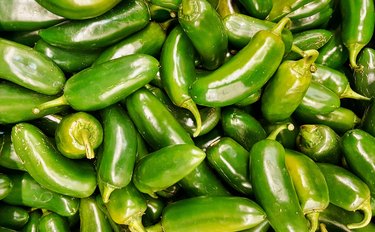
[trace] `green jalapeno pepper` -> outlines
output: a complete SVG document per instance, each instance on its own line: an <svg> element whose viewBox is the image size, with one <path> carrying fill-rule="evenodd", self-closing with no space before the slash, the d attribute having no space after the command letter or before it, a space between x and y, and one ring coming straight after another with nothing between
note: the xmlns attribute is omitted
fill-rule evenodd
<svg viewBox="0 0 375 232"><path fill-rule="evenodd" d="M145 27L149 22L150 17L146 3L138 0L133 0L120 3L113 9L95 18L85 20L67 21L66 23L55 25L55 26L40 30L39 34L42 39L48 43L55 46L60 47L82 49L91 49L105 47L119 41L129 35Z"/></svg>
<svg viewBox="0 0 375 232"><path fill-rule="evenodd" d="M107 203L112 190L124 187L129 184L132 178L137 154L138 140L135 127L128 115L122 108L120 105L112 105L102 110L101 115L104 132L103 147L100 157L97 161L97 167L98 181L102 183L104 189L100 189L102 197L104 202Z"/></svg>
<svg viewBox="0 0 375 232"><path fill-rule="evenodd" d="M289 118L301 103L307 91L311 81L311 69L313 64L319 53L315 50L308 50L304 52L306 56L298 61L285 61L281 63L273 77L271 78L262 94L261 101L261 109L264 117L271 122L281 122Z"/></svg>
<svg viewBox="0 0 375 232"><path fill-rule="evenodd" d="M27 172L40 184L44 187L62 194L74 197L86 197L91 195L97 187L96 176L92 163L74 161L61 155L54 147L47 136L38 128L28 123L20 123L13 126L11 136L15 151L22 161Z"/></svg>
<svg viewBox="0 0 375 232"><path fill-rule="evenodd" d="M375 136L375 121L374 123L375 117L375 105L373 100L367 107L363 115L361 124L360 128L373 136ZM1 156L0 159L1 161Z"/></svg>
<svg viewBox="0 0 375 232"><path fill-rule="evenodd" d="M93 198L95 197L89 197L87 198L82 198L80 201L79 213L80 221L80 231L85 232L90 232L94 231L101 232L111 232L112 228L107 219L106 216L101 210L97 204L95 199Z"/></svg>
<svg viewBox="0 0 375 232"><path fill-rule="evenodd" d="M249 177L249 170L248 166L249 162L249 152L237 142L229 137L223 137L211 144L206 151L207 157L208 162L214 169L223 179L227 184L240 193L248 196L252 195L252 186Z"/></svg>
<svg viewBox="0 0 375 232"><path fill-rule="evenodd" d="M300 131L296 139L297 148L303 153L308 156L312 159L317 162L326 162L336 164L340 163L341 157L341 139L339 135L332 129L328 126L320 124L305 124L300 126Z"/></svg>
<svg viewBox="0 0 375 232"><path fill-rule="evenodd" d="M15 83L21 86L43 94L52 95L56 95L62 91L65 81L66 80L64 74L55 63L38 52L27 46L3 39L0 38L0 64L1 68L0 73L1 78Z"/></svg>
<svg viewBox="0 0 375 232"><path fill-rule="evenodd" d="M156 57L158 56L164 42L166 38L166 32L164 28L159 24L155 22L150 22L146 27L139 31L131 35L109 47L105 49L95 61L94 65L102 63L106 61L133 54L137 53L146 54Z"/></svg>
<svg viewBox="0 0 375 232"><path fill-rule="evenodd" d="M374 179L371 174L375 172L375 151L374 146L375 142L375 138L368 133L359 129L354 129L345 133L342 137L342 146L343 154L348 165L353 172L363 180L367 184L370 189L373 195L375 192L375 183Z"/></svg>
<svg viewBox="0 0 375 232"><path fill-rule="evenodd" d="M79 207L79 199L72 197L63 195L53 191L47 189L43 187L38 183L26 172L15 172L17 173L8 174L12 181L13 185L10 195L3 199L3 201L9 204L15 205L24 206L35 208L39 208L51 211L56 213L62 216L72 216L78 211Z"/></svg>
<svg viewBox="0 0 375 232"><path fill-rule="evenodd" d="M213 143L218 140L222 137L222 132L220 127L216 126L208 133L204 136L198 137L194 139L194 141L195 145L202 149L205 153L207 149L212 143Z"/></svg>
<svg viewBox="0 0 375 232"><path fill-rule="evenodd" d="M370 98L375 97L375 84L374 80L375 72L375 50L369 47L367 47L362 50L359 55L357 65L361 66L360 70L355 68L353 78L354 76L354 89L359 93L365 96Z"/></svg>
<svg viewBox="0 0 375 232"><path fill-rule="evenodd" d="M66 232L70 231L69 226L67 219L55 213L51 212L46 212L48 213L43 214L39 221L38 227L38 231L43 232L48 232L52 231L57 232Z"/></svg>
<svg viewBox="0 0 375 232"><path fill-rule="evenodd" d="M219 67L224 61L227 52L228 38L220 16L207 0L182 0L178 13L178 20L183 30L190 39L193 45L199 54L202 60L202 64L206 69L213 70Z"/></svg>
<svg viewBox="0 0 375 232"><path fill-rule="evenodd" d="M0 202L0 226L1 226L12 229L20 229L28 222L29 218L29 214L27 210L21 207L10 205Z"/></svg>
<svg viewBox="0 0 375 232"><path fill-rule="evenodd" d="M241 145L247 150L249 151L254 144L259 141L263 139L267 136L265 129L262 126L259 121L249 114L242 110L238 108L232 107L227 107L222 110L221 122L224 134L230 137L236 141Z"/></svg>
<svg viewBox="0 0 375 232"><path fill-rule="evenodd" d="M235 1L229 0L220 0L217 6L216 10L223 19L227 16L233 14L237 13L241 10L239 10L237 4L233 2Z"/></svg>
<svg viewBox="0 0 375 232"><path fill-rule="evenodd" d="M63 117L62 115L54 114L50 114L34 120L30 122L32 124L43 130L43 132L47 134L49 136L54 137L55 135L56 129L61 121Z"/></svg>
<svg viewBox="0 0 375 232"><path fill-rule="evenodd" d="M306 4L307 4L312 1L310 0L272 0L273 6L269 14L266 19L270 21L278 21L286 15L301 7L302 7Z"/></svg>
<svg viewBox="0 0 375 232"><path fill-rule="evenodd" d="M238 107L242 107L250 105L258 101L261 97L262 89L261 89L257 91L247 97L236 103L234 105Z"/></svg>
<svg viewBox="0 0 375 232"><path fill-rule="evenodd" d="M11 136L10 132L5 132L4 134L0 135L0 166L9 169L19 170L26 171L22 162L14 150L14 148L13 144L11 140Z"/></svg>
<svg viewBox="0 0 375 232"><path fill-rule="evenodd" d="M42 217L42 213L41 210L36 209L29 213L29 219L26 225L22 228L22 232L38 232L38 227L40 218Z"/></svg>
<svg viewBox="0 0 375 232"><path fill-rule="evenodd" d="M97 194L95 198L96 204L99 209L105 214L106 218L108 221L114 232L120 232L122 228L122 226L116 223L111 217L109 213L105 203L104 203L100 194Z"/></svg>
<svg viewBox="0 0 375 232"><path fill-rule="evenodd" d="M156 223L160 220L162 213L163 210L167 204L165 201L159 198L153 198L148 195L145 195L145 197L147 201L147 208L144 215L142 217L142 222L144 226L150 226Z"/></svg>
<svg viewBox="0 0 375 232"><path fill-rule="evenodd" d="M6 35L2 36L1 37L8 40L21 44L31 47L33 47L35 44L40 38L39 34L39 30L34 30L30 31L20 31L8 32Z"/></svg>
<svg viewBox="0 0 375 232"><path fill-rule="evenodd" d="M200 114L195 103L189 94L189 88L191 84L195 79L194 50L191 49L193 46L188 37L180 26L176 26L169 34L163 46L160 58L161 67L160 69L163 86L170 99L175 105L189 110L194 115L196 123L196 130L193 135L195 137L200 134L202 122Z"/></svg>
<svg viewBox="0 0 375 232"><path fill-rule="evenodd" d="M9 192L10 194L13 188L13 184L14 186L13 180L10 179L7 174L0 173L0 200L2 200L9 195Z"/></svg>
<svg viewBox="0 0 375 232"><path fill-rule="evenodd" d="M52 107L48 109L41 110L38 115L34 114L32 111L32 109L55 98L57 96L50 96L42 94L37 93L33 91L12 83L8 82L0 82L0 124L9 124L21 122L30 120L42 117L49 114L57 113L62 111L67 107Z"/></svg>
<svg viewBox="0 0 375 232"><path fill-rule="evenodd" d="M150 2L155 5L156 5L171 9L171 10L178 11L179 7L181 3L181 0L151 0Z"/></svg>
<svg viewBox="0 0 375 232"><path fill-rule="evenodd" d="M328 187L323 174L319 168L313 160L303 154L296 151L287 149L285 152L285 164L287 168L289 174L291 178L295 189L303 212L309 220L310 224L310 231L316 231L319 225L319 213L328 207L330 200Z"/></svg>
<svg viewBox="0 0 375 232"><path fill-rule="evenodd" d="M346 226L350 229L353 229L365 227L371 220L372 214L370 200L370 190L366 183L349 171L341 167L332 164L324 163L318 163L319 168L322 172L324 176L328 186L329 194L329 201L333 204L342 208L349 211L354 211L359 210L363 211L364 215L362 221L354 223L349 224Z"/></svg>
<svg viewBox="0 0 375 232"><path fill-rule="evenodd" d="M176 232L199 231L210 231L214 232L225 231L238 231L252 228L263 222L266 218L266 214L258 204L251 200L246 198L230 196L226 197L208 197L206 196L180 200L171 204L167 205L163 212L161 222L152 228L147 228L147 232L154 232L158 231L165 232Z"/></svg>
<svg viewBox="0 0 375 232"><path fill-rule="evenodd" d="M136 136L137 144L136 151L137 149L136 158L135 164L136 163L145 156L149 154L149 148L145 141L138 131L136 131Z"/></svg>
<svg viewBox="0 0 375 232"><path fill-rule="evenodd" d="M239 101L262 88L264 84L268 81L276 70L281 61L285 51L285 47L280 36L282 30L290 20L285 18L270 31L266 30L258 32L252 39L247 46L237 53L234 57L214 71L202 78L197 79L191 86L190 93L193 99L197 104L207 106L220 107L230 105Z"/></svg>
<svg viewBox="0 0 375 232"><path fill-rule="evenodd" d="M33 113L39 116L39 111L52 107L62 105L69 105L74 109L78 111L90 111L102 109L117 102L126 97L152 80L155 76L158 70L159 62L151 56L143 54L134 54L113 60L85 69L69 78L64 87L64 92L62 96L49 102L44 103L34 108Z"/></svg>
<svg viewBox="0 0 375 232"><path fill-rule="evenodd" d="M85 112L77 112L64 116L61 121L56 128L55 137L57 149L65 156L72 159L80 159L86 157L89 159L93 159L95 155L94 150L102 143L103 139L103 131L101 123L92 115Z"/></svg>
<svg viewBox="0 0 375 232"><path fill-rule="evenodd" d="M150 3L149 4L148 8L149 6L150 16L151 20L157 22L164 22L169 20L174 19L177 17L177 12L169 8L160 6L161 5L157 5Z"/></svg>
<svg viewBox="0 0 375 232"><path fill-rule="evenodd" d="M362 0L354 2L355 1L342 0L339 5L342 17L341 33L342 37L343 43L349 51L349 59L352 69L356 69L360 67L357 64L357 57L362 48L366 46L370 41L372 37L374 31L375 17L373 13L374 11L374 2L370 0Z"/></svg>
<svg viewBox="0 0 375 232"><path fill-rule="evenodd" d="M157 197L154 192L160 191L171 186L181 180L200 164L207 155L200 149L193 145L187 144L177 144L175 145L171 145L160 149L148 155L139 161L135 167L133 180L134 184L140 192L146 193L153 197Z"/></svg>
<svg viewBox="0 0 375 232"><path fill-rule="evenodd" d="M295 149L296 143L296 139L299 132L299 126L298 128L296 121L292 118L290 118L286 120L287 121L276 123L271 123L265 120L262 120L261 122L267 134L271 133L273 131L282 124L289 123L295 126L294 127L293 129L289 128L284 129L280 131L276 137L276 141L280 142L283 146L285 148L291 149Z"/></svg>
<svg viewBox="0 0 375 232"><path fill-rule="evenodd" d="M105 205L108 211L110 216L117 224L129 226L130 231L135 232L145 232L142 222L142 216L145 212L147 208L147 204L146 200L143 196L137 189L131 181L126 187L119 189L114 190L111 194L109 202Z"/></svg>
<svg viewBox="0 0 375 232"><path fill-rule="evenodd" d="M250 164L249 169L255 197L256 200L265 211L272 228L276 231L309 231L308 223L303 213L295 190L293 186L292 180L287 170L285 162L285 149L280 143L274 140L279 131L286 128L286 124L283 124L273 131L268 138L260 141L254 144L250 152Z"/></svg>
<svg viewBox="0 0 375 232"><path fill-rule="evenodd" d="M270 12L272 8L273 4L272 5L272 0L240 0L239 2L241 3L249 14L250 15L256 18L261 19L265 19L266 17Z"/></svg>

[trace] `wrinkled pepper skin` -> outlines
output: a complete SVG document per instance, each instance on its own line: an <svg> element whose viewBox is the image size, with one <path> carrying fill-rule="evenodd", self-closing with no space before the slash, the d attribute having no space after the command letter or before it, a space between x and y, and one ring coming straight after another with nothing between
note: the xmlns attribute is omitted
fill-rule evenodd
<svg viewBox="0 0 375 232"><path fill-rule="evenodd" d="M252 186L249 177L249 152L243 147L233 139L229 137L223 137L218 140L209 146L206 152L208 162L213 168L223 179L229 185L234 189L240 193L248 196L252 196Z"/></svg>
<svg viewBox="0 0 375 232"><path fill-rule="evenodd" d="M359 93L365 96L370 98L375 97L375 81L374 83L375 77L375 50L369 47L367 47L362 50L359 55L357 64L361 66L361 68L359 69L355 69L354 72L354 89Z"/></svg>
<svg viewBox="0 0 375 232"><path fill-rule="evenodd" d="M345 45L348 50L349 54L350 65L352 69L360 68L357 63L357 57L362 48L366 46L370 41L372 37L374 30L375 19L374 12L374 2L370 0L357 0L359 1L342 0L339 5L342 17L341 32L343 44Z"/></svg>
<svg viewBox="0 0 375 232"><path fill-rule="evenodd" d="M79 211L80 225L80 231L85 232L91 232L95 231L100 232L111 232L112 228L107 219L106 216L101 210L97 204L96 200L92 197L87 197L89 198L82 198L80 201Z"/></svg>
<svg viewBox="0 0 375 232"><path fill-rule="evenodd" d="M0 30L11 31L23 31L27 30L31 31L51 26L60 22L64 20L64 18L58 15L54 14L43 7L34 0L9 0L0 2Z"/></svg>
<svg viewBox="0 0 375 232"><path fill-rule="evenodd" d="M29 213L29 219L26 225L22 228L22 232L38 232L38 227L40 218L42 217L42 213L41 210L37 209Z"/></svg>
<svg viewBox="0 0 375 232"><path fill-rule="evenodd" d="M27 46L11 41L0 38L0 67L1 65L0 74L1 78L12 82L29 89L42 94L51 95L59 94L62 90L66 80L65 75L57 65L52 61L38 52Z"/></svg>
<svg viewBox="0 0 375 232"><path fill-rule="evenodd" d="M13 126L11 136L15 151L23 162L25 168L32 177L40 184L46 188L64 195L81 198L89 196L95 191L97 183L96 180L96 174L93 166L91 163L83 162L77 162L61 155L55 148L47 136L38 128L28 123L20 123Z"/></svg>
<svg viewBox="0 0 375 232"><path fill-rule="evenodd" d="M162 216L161 225L164 232L207 231L217 232L222 231L238 231L254 227L265 220L266 215L260 206L256 203L246 198L229 196L230 197L198 197L181 200L167 206L164 210ZM199 221L201 223L191 223Z"/></svg>
<svg viewBox="0 0 375 232"><path fill-rule="evenodd" d="M271 30L263 30L258 32L252 39L245 48L241 49L235 56L217 69L206 76L198 79L191 85L190 93L194 101L199 105L215 107L221 107L233 104L245 98L254 92L258 91L271 77L277 69L284 55L285 47L280 35L282 30L285 26L289 22L287 18L279 23Z"/></svg>
<svg viewBox="0 0 375 232"><path fill-rule="evenodd" d="M129 184L132 178L137 154L137 133L133 123L124 109L119 105L112 105L102 110L101 115L104 132L103 147L100 153L100 157L97 161L97 166L98 181L102 183L104 189L100 189L104 202L107 203L112 190L124 187Z"/></svg>
<svg viewBox="0 0 375 232"><path fill-rule="evenodd" d="M99 110L118 102L149 82L155 77L158 71L159 62L151 56L143 54L134 54L113 60L85 69L69 78L64 87L64 92L62 96L39 106L33 109L33 113L38 115L40 110L47 109L52 106L69 105L77 111L90 111Z"/></svg>
<svg viewBox="0 0 375 232"><path fill-rule="evenodd" d="M21 207L10 205L4 203L0 203L0 226L12 229L18 230L20 229L28 222L29 218L29 214L27 210Z"/></svg>
<svg viewBox="0 0 375 232"><path fill-rule="evenodd" d="M273 4L272 5L272 0L240 0L239 2L243 5L247 12L252 16L259 19L265 19L266 17L270 12L272 8Z"/></svg>
<svg viewBox="0 0 375 232"><path fill-rule="evenodd" d="M64 17L68 19L79 19L77 20L87 19L102 15L108 11L122 0L95 0L85 1L79 0L81 1L67 0L36 0L38 3L50 11L56 14Z"/></svg>
<svg viewBox="0 0 375 232"><path fill-rule="evenodd" d="M39 208L48 210L56 213L62 216L72 216L78 211L79 207L79 199L72 197L63 195L53 191L47 189L43 187L38 183L26 172L16 172L8 175L12 180L13 186L12 193L2 200L9 204L22 206L34 208Z"/></svg>
<svg viewBox="0 0 375 232"><path fill-rule="evenodd" d="M175 184L191 172L205 159L206 155L203 151L194 145L186 144L175 144L160 149L154 152L149 154L139 161L135 167L133 181L138 190L151 196L156 198L155 192L163 190Z"/></svg>
<svg viewBox="0 0 375 232"><path fill-rule="evenodd" d="M299 202L297 194L293 186L292 180L287 170L285 162L285 150L279 142L269 139L265 139L254 144L250 152L250 174L255 198L266 213L271 226L276 232L303 231L309 231L308 223L305 218Z"/></svg>
<svg viewBox="0 0 375 232"><path fill-rule="evenodd" d="M50 44L58 47L82 49L92 49L105 47L111 45L145 27L149 22L150 17L146 3L138 0L133 0L129 1L125 1L119 4L113 9L95 18L84 20L69 21L44 29L40 30L39 35L45 41Z"/></svg>
<svg viewBox="0 0 375 232"><path fill-rule="evenodd" d="M69 232L70 230L69 225L67 219L55 213L50 212L46 214L45 214L40 218L38 227L38 231L41 232L48 232L52 231L65 232Z"/></svg>
<svg viewBox="0 0 375 232"><path fill-rule="evenodd" d="M8 175L10 174L6 174L0 173L0 200L2 200L6 197L12 192L13 186L13 180L10 179Z"/></svg>
<svg viewBox="0 0 375 232"><path fill-rule="evenodd" d="M178 20L183 30L190 39L201 58L203 67L210 70L214 70L224 63L224 61L227 51L228 43L228 39L221 17L207 0L182 0L178 13Z"/></svg>
<svg viewBox="0 0 375 232"><path fill-rule="evenodd" d="M368 186L358 177L348 170L336 165L324 163L318 163L319 168L323 174L328 186L329 198L330 203L349 211L355 211L359 210L363 211L364 216L362 220L354 223L349 224L346 226L350 229L353 229L365 227L371 220L372 215L370 199L370 190Z"/></svg>

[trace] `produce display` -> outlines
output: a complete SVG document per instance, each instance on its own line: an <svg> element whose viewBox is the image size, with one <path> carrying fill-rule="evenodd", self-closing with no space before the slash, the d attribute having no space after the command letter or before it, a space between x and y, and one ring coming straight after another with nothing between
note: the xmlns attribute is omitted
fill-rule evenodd
<svg viewBox="0 0 375 232"><path fill-rule="evenodd" d="M374 0L83 0L0 0L0 231L51 232L79 231L86 232L280 232L375 231L375 38L374 34L375 20Z"/></svg>

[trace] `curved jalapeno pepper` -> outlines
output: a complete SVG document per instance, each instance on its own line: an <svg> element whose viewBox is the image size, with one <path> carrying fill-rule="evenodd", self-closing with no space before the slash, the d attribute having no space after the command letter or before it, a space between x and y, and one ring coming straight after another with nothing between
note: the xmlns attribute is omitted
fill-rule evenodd
<svg viewBox="0 0 375 232"><path fill-rule="evenodd" d="M333 204L342 208L349 211L354 211L359 210L363 211L364 215L362 221L357 222L346 225L349 229L353 229L365 227L371 220L372 214L370 200L370 190L366 184L359 178L349 171L341 167L332 164L322 163L318 163L319 168L322 172L327 183L329 192L329 201Z"/></svg>
<svg viewBox="0 0 375 232"><path fill-rule="evenodd" d="M38 227L38 231L41 232L48 232L53 231L64 232L68 232L70 231L69 226L67 219L55 213L51 212L47 212L46 214L42 215L42 216L39 221Z"/></svg>
<svg viewBox="0 0 375 232"><path fill-rule="evenodd" d="M369 47L367 47L362 50L359 55L357 64L361 66L360 70L355 68L353 78L354 76L354 89L363 95L370 98L375 97L375 50Z"/></svg>
<svg viewBox="0 0 375 232"><path fill-rule="evenodd" d="M43 187L32 178L28 173L24 172L17 172L8 175L12 179L13 187L10 195L3 199L3 201L9 204L49 210L58 214L62 216L72 216L78 211L79 207L79 199L72 197L66 196L58 193L54 191L49 190Z"/></svg>
<svg viewBox="0 0 375 232"><path fill-rule="evenodd" d="M14 184L13 180L10 179L8 175L10 174L6 174L0 173L0 200L2 200L10 194L8 193L11 193Z"/></svg>
<svg viewBox="0 0 375 232"><path fill-rule="evenodd" d="M215 232L226 231L238 231L252 228L263 222L266 218L266 215L260 206L252 200L241 197L227 196L229 197L198 197L180 200L168 205L163 211L161 222L153 228L147 228L147 231L152 232L156 231L169 232L207 231ZM161 231L157 228L163 227ZM200 222L198 223L191 223L193 222Z"/></svg>
<svg viewBox="0 0 375 232"><path fill-rule="evenodd" d="M143 1L137 0L133 0L129 1L124 1L116 6L115 8L95 18L84 20L69 21L44 29L40 30L39 34L42 39L48 43L55 46L60 47L82 49L91 49L105 47L114 43L145 27L149 22L150 17L147 5Z"/></svg>
<svg viewBox="0 0 375 232"><path fill-rule="evenodd" d="M85 197L89 196L95 191L97 183L96 180L96 174L91 163L74 161L61 155L54 147L47 136L38 128L28 123L18 123L12 129L12 134L11 136L15 151L23 162L25 168L32 177L40 184L44 187L62 194L75 197Z"/></svg>
<svg viewBox="0 0 375 232"><path fill-rule="evenodd" d="M102 183L104 189L100 189L104 202L107 203L112 190L124 187L131 182L137 153L137 135L135 127L127 114L120 105L112 105L102 110L101 115L104 132L103 148L97 163L97 167L98 181Z"/></svg>
<svg viewBox="0 0 375 232"><path fill-rule="evenodd" d="M341 139L339 135L332 129L328 126L320 124L305 124L300 126L300 131L296 139L297 148L303 153L308 156L312 159L317 162L326 162L336 164L340 163L341 157Z"/></svg>
<svg viewBox="0 0 375 232"><path fill-rule="evenodd" d="M14 150L14 148L13 144L11 140L11 136L10 132L6 132L2 135L0 135L0 162L0 166L3 167L10 169L26 171L22 162Z"/></svg>
<svg viewBox="0 0 375 232"><path fill-rule="evenodd" d="M273 0L240 0L239 2L241 3L249 14L250 15L256 18L261 19L265 19L266 17L270 12L273 6L272 1Z"/></svg>
<svg viewBox="0 0 375 232"><path fill-rule="evenodd" d="M234 57L214 71L202 78L197 79L191 86L190 93L194 101L199 105L219 107L230 105L239 101L262 88L264 84L268 81L276 70L281 61L284 54L285 48L284 44L280 36L282 30L289 21L286 17L270 31L266 30L259 31L252 39L245 48L241 49Z"/></svg>
<svg viewBox="0 0 375 232"><path fill-rule="evenodd" d="M313 160L301 153L291 150L286 149L285 152L285 163L297 194L303 212L306 216L310 222L310 231L316 231L319 225L319 213L328 207L330 200L328 187L323 174L319 168Z"/></svg>
<svg viewBox="0 0 375 232"><path fill-rule="evenodd" d="M64 87L64 92L62 96L51 101L41 104L33 109L34 114L39 115L39 111L52 107L62 105L69 105L74 109L78 111L90 111L102 109L115 103L126 97L152 80L155 76L158 70L159 62L151 56L143 54L134 54L96 65L85 69L69 78Z"/></svg>
<svg viewBox="0 0 375 232"><path fill-rule="evenodd" d="M1 226L12 229L20 229L28 222L29 218L29 214L27 210L21 207L10 205L0 202L0 226Z"/></svg>
<svg viewBox="0 0 375 232"><path fill-rule="evenodd" d="M201 57L203 67L210 70L218 68L224 61L227 52L228 38L220 16L207 0L182 0L178 13L178 19L181 26L184 31Z"/></svg>
<svg viewBox="0 0 375 232"><path fill-rule="evenodd" d="M271 78L262 94L261 101L261 109L264 117L271 122L281 122L289 118L303 100L304 96L307 91L311 81L311 69L313 64L319 53L315 50L308 50L304 52L306 56L298 61L285 61L281 63L273 77Z"/></svg>
<svg viewBox="0 0 375 232"><path fill-rule="evenodd" d="M195 74L194 51L191 49L193 46L189 39L180 26L176 26L169 34L163 46L160 57L161 66L160 71L163 86L170 99L175 105L189 110L194 116L197 125L196 130L193 135L195 137L200 134L202 122L200 114L196 105L189 93L189 88L192 82L196 79Z"/></svg>
<svg viewBox="0 0 375 232"><path fill-rule="evenodd" d="M38 229L39 221L42 216L41 210L40 210L36 209L38 210L33 210L33 211L29 213L29 219L26 225L22 228L22 232L38 232Z"/></svg>
<svg viewBox="0 0 375 232"><path fill-rule="evenodd" d="M87 197L89 198L82 198L80 201L79 213L80 221L80 231L85 232L94 232L92 231L101 232L111 232L112 228L107 219L105 214L103 213L97 204L96 200L92 197Z"/></svg>
<svg viewBox="0 0 375 232"><path fill-rule="evenodd" d="M285 162L285 149L280 143L274 140L276 137L279 131L286 128L285 124L281 125L270 134L268 138L260 141L254 144L250 152L250 167L249 165L251 179L255 198L260 205L265 210L268 219L272 227L275 231L285 232L290 231L308 231L308 223L305 218L298 199L297 194L293 186L292 180L287 170Z"/></svg>
<svg viewBox="0 0 375 232"><path fill-rule="evenodd" d="M171 145L160 149L154 152L149 154L139 161L135 167L133 180L134 184L140 191L148 194L153 197L156 197L155 192L160 191L169 187L181 180L200 164L207 155L200 149L193 145L187 144L177 144L175 145Z"/></svg>
<svg viewBox="0 0 375 232"><path fill-rule="evenodd" d="M347 48L349 52L349 58L352 69L356 69L360 67L357 64L357 56L363 47L365 47L370 41L372 37L374 30L375 18L374 13L374 2L370 0L361 0L357 1L343 0L339 3L342 19L341 32L343 43Z"/></svg>
<svg viewBox="0 0 375 232"><path fill-rule="evenodd" d="M64 116L61 121L56 128L55 137L57 149L65 156L72 159L79 159L85 157L89 159L93 159L95 155L94 150L102 143L103 139L103 131L101 123L93 116L85 112L77 112Z"/></svg>
<svg viewBox="0 0 375 232"><path fill-rule="evenodd" d="M0 74L1 78L15 83L26 88L30 89L39 93L50 95L56 95L62 91L66 79L64 74L56 64L52 61L38 52L27 46L3 39L0 38L0 67L1 65Z"/></svg>
<svg viewBox="0 0 375 232"><path fill-rule="evenodd" d="M321 48L319 50L319 55L315 62L315 63L324 65L333 68L338 68L342 67L347 60L348 58L348 52L343 43L342 40L341 36L340 31L337 31L333 33L333 37Z"/></svg>

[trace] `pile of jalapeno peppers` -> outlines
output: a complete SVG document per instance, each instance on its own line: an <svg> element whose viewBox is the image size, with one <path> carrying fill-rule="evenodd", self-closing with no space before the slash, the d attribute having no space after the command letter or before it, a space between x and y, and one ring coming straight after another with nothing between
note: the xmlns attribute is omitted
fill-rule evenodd
<svg viewBox="0 0 375 232"><path fill-rule="evenodd" d="M52 0L1 0L0 5L0 231L74 231L187 232L274 231L278 232L375 231L375 149L375 41L373 37L375 18L374 2L370 0L107 0L89 1Z"/></svg>

